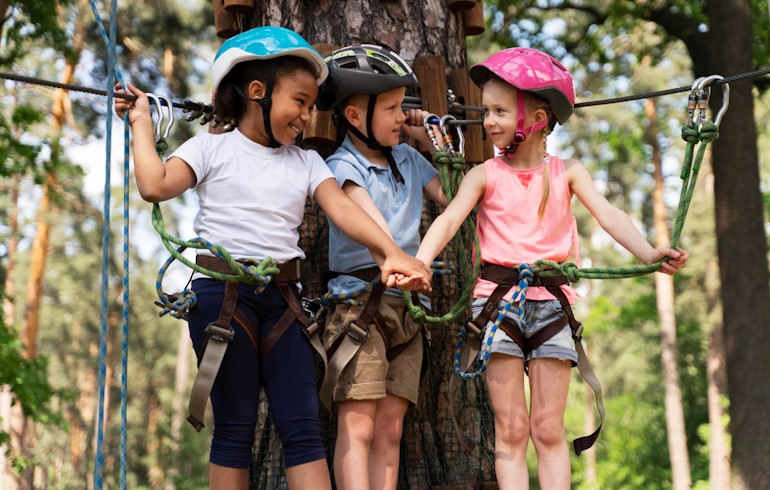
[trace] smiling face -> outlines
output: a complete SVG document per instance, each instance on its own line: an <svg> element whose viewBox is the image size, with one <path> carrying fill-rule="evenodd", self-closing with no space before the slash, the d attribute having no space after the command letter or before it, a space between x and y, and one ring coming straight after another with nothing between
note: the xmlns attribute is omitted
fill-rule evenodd
<svg viewBox="0 0 770 490"><path fill-rule="evenodd" d="M289 145L294 144L296 138L304 129L310 120L312 108L318 93L317 80L312 73L304 69L297 69L292 72L277 76L271 96L270 121L271 130L276 141L282 145ZM245 105L245 114L239 122L239 127L242 133L256 142L264 146L269 146L270 140L264 125L262 109L258 103ZM248 92L247 99L254 101L263 98L265 94L265 84L258 80L253 80L247 87Z"/></svg>
<svg viewBox="0 0 770 490"><path fill-rule="evenodd" d="M272 103L270 114L271 128L274 138L283 145L292 145L296 138L304 129L310 120L312 108L318 93L317 81L313 74L305 70L300 69L295 71L291 74L277 78L271 97ZM266 132L262 129L266 143L268 139Z"/></svg>
<svg viewBox="0 0 770 490"><path fill-rule="evenodd" d="M505 148L512 142L517 126L516 88L502 81L491 80L484 84L482 92L482 107L484 111L484 127L493 144L498 148Z"/></svg>

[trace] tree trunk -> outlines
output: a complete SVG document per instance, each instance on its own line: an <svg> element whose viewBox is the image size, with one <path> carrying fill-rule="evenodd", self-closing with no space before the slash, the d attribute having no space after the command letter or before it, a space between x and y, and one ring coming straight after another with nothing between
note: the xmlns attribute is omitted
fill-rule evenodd
<svg viewBox="0 0 770 490"><path fill-rule="evenodd" d="M449 11L445 0L429 0L418 2L387 0L278 0L271 2L257 2L257 11L242 23L246 28L261 25L278 25L295 30L312 44L325 43L341 46L360 43L370 43L384 45L397 52L415 68L419 78L433 80L420 89L423 103L430 97L444 105L443 109L423 104L423 109L446 113L445 82L450 69L464 68L466 64L465 36L462 13ZM427 373L421 384L420 400L415 410L410 410L404 422L404 433L398 485L402 488L423 488L472 483L479 486L495 477L490 463L493 459L493 425L482 382L476 380L462 383L458 395L463 397L463 402L457 401L460 422L464 430L474 435L480 444L472 456L465 455L457 442L448 415L449 408L448 381L452 375L451 361L459 324L431 326L433 344ZM313 255L311 248L326 249L326 235L307 230L325 230L325 224L316 211L308 215L302 228L303 245L314 273L327 269L325 250ZM280 472L280 449L273 443L271 455L256 453L256 476L252 475L252 487L276 481L274 475ZM434 314L444 314L459 297L458 277L435 280L433 300ZM325 416L323 430L329 455L333 453L333 443L336 426L332 417ZM302 277L306 281L306 296L315 297L321 292L307 285L317 283L314 278ZM429 223L438 211L430 205L424 225ZM263 437L276 437L264 432L257 434L257 444L263 449ZM467 257L450 259L456 264L467 262Z"/></svg>
<svg viewBox="0 0 770 490"><path fill-rule="evenodd" d="M656 292L656 302L661 329L661 365L663 370L664 388L664 401L666 417L667 434L672 472L673 486L674 490L688 490L691 486L690 468L677 357L677 339L674 294L674 280L672 276L656 272L655 276ZM645 112L649 122L646 133L646 140L652 149L653 176L655 184L652 194L653 204L653 217L656 247L670 246L670 235L667 226L668 215L664 199L664 184L661 153L659 142L657 110L655 100L650 98L645 101Z"/></svg>
<svg viewBox="0 0 770 490"><path fill-rule="evenodd" d="M756 125L751 80L731 84L730 106L721 123L721 137L713 144L713 162L715 181L715 208L722 293L724 329L733 448L732 458L735 473L734 486L747 489L770 488L770 428L765 415L770 402L770 331L767 327L770 316L770 274L768 270L767 241L763 221L764 212L760 192ZM749 0L724 0L709 3L711 71L726 76L752 71L752 14ZM714 98L718 104L720 92L717 88Z"/></svg>
<svg viewBox="0 0 770 490"><path fill-rule="evenodd" d="M51 212L50 205L50 198L57 178L52 174L47 174L43 188L43 192L37 213L36 233L32 245L25 308L24 323L22 333L22 339L25 349L25 357L29 359L36 357L38 325L42 285L46 262L50 229L49 216ZM61 128L60 122L54 122L54 131L58 132Z"/></svg>
<svg viewBox="0 0 770 490"><path fill-rule="evenodd" d="M292 29L301 34L311 43L329 43L341 46L358 43L372 43L384 45L394 50L410 63L419 55L437 55L447 60L447 66L454 68L465 66L465 41L461 14L448 9L444 0L428 0L416 2L385 0L277 0L269 2L258 2L257 11L249 26L266 25L278 25Z"/></svg>
<svg viewBox="0 0 770 490"><path fill-rule="evenodd" d="M708 405L710 432L709 457L710 464L709 471L710 489L715 490L729 489L731 477L730 454L730 445L727 438L724 420L726 412L723 402L726 396L727 391L724 366L725 360L723 333L722 328L714 327L709 335L709 350L707 366L708 385Z"/></svg>

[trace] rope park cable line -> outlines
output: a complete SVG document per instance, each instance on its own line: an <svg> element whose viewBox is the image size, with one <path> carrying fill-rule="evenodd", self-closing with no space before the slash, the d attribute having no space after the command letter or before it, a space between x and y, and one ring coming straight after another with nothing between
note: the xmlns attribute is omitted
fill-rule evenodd
<svg viewBox="0 0 770 490"><path fill-rule="evenodd" d="M681 235L704 154L708 144L718 137L718 125L729 101L729 82L770 74L770 68L724 78L717 76L697 80L691 87L684 86L655 92L577 103L576 108L623 102L690 91L688 102L688 122L681 130L687 145L681 172L682 185L671 247L676 246ZM116 0L111 0L109 36L93 1L89 0L100 34L108 49L108 91L44 80L0 71L0 78L16 82L36 84L64 90L77 91L107 97L105 194L102 251L102 303L99 357L99 404L94 482L97 489L102 487L105 371L106 351L107 282L109 245L110 155L112 98L116 97L135 99L134 95L114 94L115 81L125 86L116 58L115 41ZM221 247L199 238L188 241L179 240L165 232L159 206L153 206L153 224L172 255L159 270L157 289L162 298L166 296L160 289L162 274L175 259L194 269L218 280L246 282L264 288L278 271L276 264L267 258L257 263L245 264L236 261ZM129 134L126 114L124 118L124 148L123 321L121 401L120 488L126 488L126 392L128 329L128 219ZM542 275L565 275L573 282L583 278L605 279L637 276L657 271L661 262L647 266L610 269L579 269L573 264L559 264L539 260L528 269ZM463 153L437 149L433 154L433 160L439 168L442 186L450 199L455 195L463 171L467 168ZM183 250L190 247L207 249L229 263L234 273L222 275L201 268L180 257ZM187 100L182 103L159 97L155 100L160 115L161 106L181 109L189 114L186 120L191 121L201 117L201 125L214 120L213 106ZM705 117L709 85L723 85L725 103L713 122ZM457 306L443 316L431 317L413 305L409 296L404 295L410 310L419 321L430 323L443 323L458 317L466 308ZM180 311L193 305L194 298L183 295L165 303L161 314L172 312L179 316ZM468 257L466 244L470 242L470 236L474 231L467 220L454 239ZM480 124L482 119L443 119L440 127ZM483 112L483 108L453 103L449 104L449 111ZM422 108L421 99L407 96L404 108ZM463 283L472 284L478 272L477 266L471 271L464 270ZM513 297L525 299L527 273ZM433 263L437 273L451 273L449 264ZM457 305L467 304L471 289L465 288ZM169 125L159 141L158 151L166 151L162 146L168 133ZM694 148L699 142L697 155Z"/></svg>

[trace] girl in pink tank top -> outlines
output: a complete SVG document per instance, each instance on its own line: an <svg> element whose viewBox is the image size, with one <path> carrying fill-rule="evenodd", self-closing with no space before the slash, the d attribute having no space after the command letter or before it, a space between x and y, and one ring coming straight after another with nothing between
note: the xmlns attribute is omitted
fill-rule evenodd
<svg viewBox="0 0 770 490"><path fill-rule="evenodd" d="M669 256L659 271L670 274L685 266L689 254L683 250L651 246L624 212L612 206L596 188L588 171L576 160L563 160L546 154L546 138L557 122L562 125L574 111L574 92L571 74L557 60L537 50L525 48L508 48L470 69L470 76L481 89L485 131L500 152L499 156L471 169L465 177L455 198L431 226L416 256L429 265L457 231L474 207L478 205L477 227L482 263L513 267L543 259L561 262L578 260L578 236L575 219L570 209L571 198L574 194L611 236L644 263L650 264ZM529 438L533 441L538 461L538 476L541 488L568 489L570 485L570 462L564 427L564 418L571 368L577 357L569 325L530 352L526 352L499 328L494 335L490 360L486 372L490 399L495 413L496 477L501 488L528 488L526 450ZM523 320L512 318L526 340L564 314L561 304L542 286L527 289ZM497 284L480 278L474 288L474 313L478 314ZM525 364L531 392L531 404L527 407L524 385ZM578 297L571 286L561 285L570 304ZM512 291L508 291L499 308L511 297Z"/></svg>

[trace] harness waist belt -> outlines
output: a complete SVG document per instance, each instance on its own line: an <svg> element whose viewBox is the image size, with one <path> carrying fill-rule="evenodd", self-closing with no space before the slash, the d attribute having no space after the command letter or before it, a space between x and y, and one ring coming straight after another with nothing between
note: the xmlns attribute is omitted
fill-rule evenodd
<svg viewBox="0 0 770 490"><path fill-rule="evenodd" d="M517 284L519 279L519 271L515 268L492 263L484 263L481 267L480 278L499 284L508 285L512 286ZM562 275L550 276L542 276L535 274L533 280L527 285L530 287L550 287L570 284L567 277Z"/></svg>
<svg viewBox="0 0 770 490"><path fill-rule="evenodd" d="M226 274L233 274L235 273L225 260L213 256L205 255L196 255L196 264L204 268L217 273ZM297 282L300 278L300 259L293 259L288 262L279 265L280 273L273 277L273 282ZM252 262L241 260L236 261L245 265L250 265Z"/></svg>

